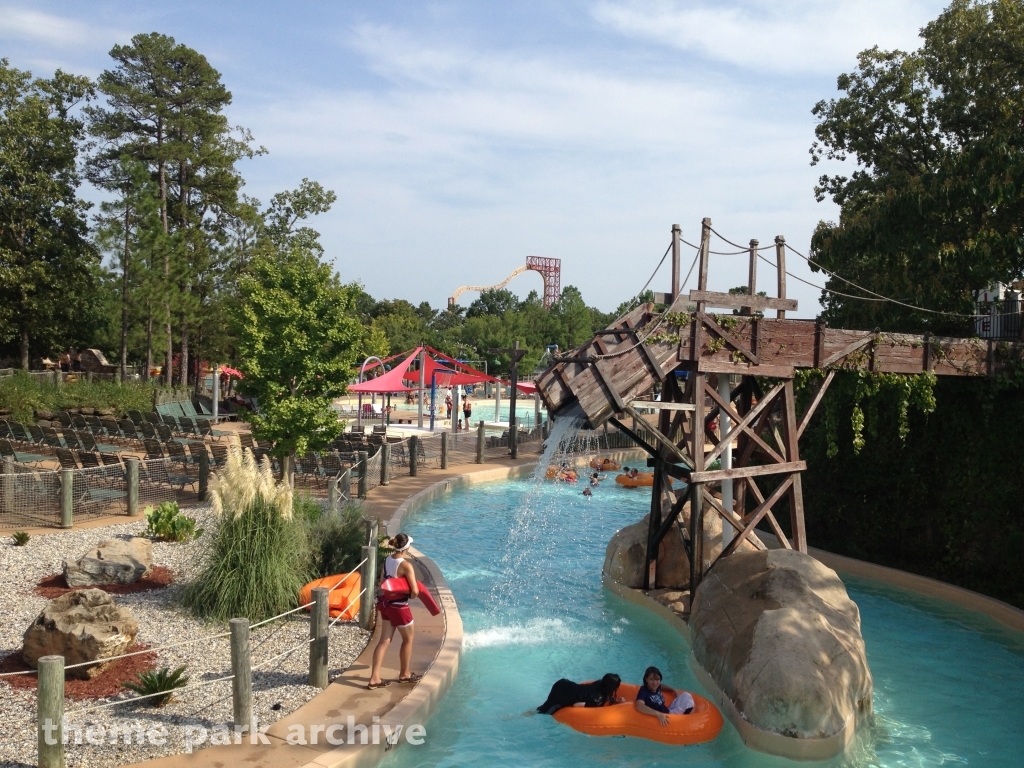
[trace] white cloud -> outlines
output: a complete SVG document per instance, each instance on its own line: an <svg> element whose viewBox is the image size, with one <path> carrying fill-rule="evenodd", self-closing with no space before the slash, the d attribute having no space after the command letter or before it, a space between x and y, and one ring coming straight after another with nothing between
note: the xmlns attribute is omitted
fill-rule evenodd
<svg viewBox="0 0 1024 768"><path fill-rule="evenodd" d="M31 41L60 47L71 46L86 46L95 44L98 39L107 40L115 35L106 30L99 30L89 24L71 19L37 11L7 6L0 11L0 39L11 39Z"/></svg>
<svg viewBox="0 0 1024 768"><path fill-rule="evenodd" d="M876 45L885 48L913 49L919 46L918 30L943 9L946 0L831 0L771 0L678 2L674 0L601 0L591 10L596 21L626 35L693 53L712 61L723 62L747 69L786 73L813 73L834 74L852 69L857 52Z"/></svg>

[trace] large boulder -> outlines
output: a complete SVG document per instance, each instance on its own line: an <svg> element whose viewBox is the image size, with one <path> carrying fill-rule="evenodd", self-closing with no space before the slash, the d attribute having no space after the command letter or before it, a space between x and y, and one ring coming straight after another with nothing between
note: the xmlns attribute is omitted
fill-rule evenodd
<svg viewBox="0 0 1024 768"><path fill-rule="evenodd" d="M67 593L49 603L25 632L22 653L25 662L32 667L38 667L38 658L49 655L64 656L66 666L97 660L97 665L67 670L68 676L87 680L97 675L109 664L102 661L126 652L133 644L138 631L138 623L129 609L115 605L109 594L99 589L85 589Z"/></svg>
<svg viewBox="0 0 1024 768"><path fill-rule="evenodd" d="M690 622L694 657L736 706L743 718L761 730L798 739L825 738L838 735L861 714L871 713L873 684L861 633L859 610L836 573L810 556L791 550L775 550L756 552L738 552L718 561L696 590Z"/></svg>
<svg viewBox="0 0 1024 768"><path fill-rule="evenodd" d="M149 539L135 537L128 540L112 539L104 541L73 562L63 561L63 573L68 586L73 588L78 587L111 584L124 584L136 582L150 573L152 568L152 545Z"/></svg>
<svg viewBox="0 0 1024 768"><path fill-rule="evenodd" d="M604 578L631 588L642 588L649 523L649 516L645 516L640 522L623 528L614 535L607 546L603 572ZM685 590L689 585L689 560L678 527L672 526L659 546L655 587Z"/></svg>

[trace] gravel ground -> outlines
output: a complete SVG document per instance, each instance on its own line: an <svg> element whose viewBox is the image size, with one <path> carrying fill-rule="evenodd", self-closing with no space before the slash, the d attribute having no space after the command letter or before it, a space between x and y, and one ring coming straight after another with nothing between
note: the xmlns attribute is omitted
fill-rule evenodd
<svg viewBox="0 0 1024 768"><path fill-rule="evenodd" d="M68 768L114 766L185 752L185 726L206 728L212 735L214 727L232 722L231 682L226 681L179 691L170 703L158 709L135 703L75 714L79 710L134 695L127 691L120 697L98 700L64 701L68 724L81 726L80 744L69 743L65 751ZM60 571L63 559L74 559L106 538L141 534L146 523L135 523L33 536L26 547L13 547L9 537L0 538L0 578L5 587L0 597L0 657L20 651L23 633L48 601L31 592L40 579ZM303 612L252 631L254 712L260 726L276 721L312 699L319 690L305 684L308 672L309 615ZM175 599L184 583L195 577L203 539L185 544L153 542L153 564L172 568L178 582L161 590L114 596L115 602L131 609L139 623L138 641L156 647L225 632L226 625L205 623L175 608ZM0 681L0 766L36 765L36 692L15 690ZM162 651L158 655L158 667L186 665L190 685L230 675L229 637ZM330 676L335 676L349 666L367 644L369 634L355 626L339 623L330 630ZM145 732L163 725L167 730L165 744L157 744L160 732L125 746L123 731L111 745L110 728L141 727ZM206 507L186 510L206 530L213 528L212 512ZM103 745L86 743L89 725L105 728ZM267 660L301 644L296 651L268 665ZM93 741L99 741L99 730L93 730Z"/></svg>

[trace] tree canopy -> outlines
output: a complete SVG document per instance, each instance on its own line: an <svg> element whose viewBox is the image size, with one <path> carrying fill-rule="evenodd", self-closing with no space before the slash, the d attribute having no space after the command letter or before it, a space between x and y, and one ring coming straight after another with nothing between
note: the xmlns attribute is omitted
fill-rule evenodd
<svg viewBox="0 0 1024 768"><path fill-rule="evenodd" d="M824 159L853 163L852 172L822 175L815 191L819 200L829 197L840 207L840 222L820 222L812 238L811 258L826 269L876 293L927 309L964 314L974 313L974 292L996 281L1007 283L1024 276L1024 57L1024 3L1019 0L956 0L921 32L922 46L914 52L868 50L860 53L856 70L838 77L837 86L843 96L816 104L816 139L811 149L812 165ZM926 313L888 302L849 298L830 291L859 296L869 295L843 280L829 278L823 298L826 321L843 327L964 333L970 330L969 319Z"/></svg>

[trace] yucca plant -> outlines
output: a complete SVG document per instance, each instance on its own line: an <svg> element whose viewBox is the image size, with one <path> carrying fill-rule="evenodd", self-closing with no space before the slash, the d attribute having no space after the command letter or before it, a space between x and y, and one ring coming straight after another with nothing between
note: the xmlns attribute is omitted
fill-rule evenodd
<svg viewBox="0 0 1024 768"><path fill-rule="evenodd" d="M183 665L172 671L167 667L157 670L137 673L136 680L123 683L123 687L142 696L151 696L147 700L152 706L159 707L163 706L171 700L174 690L186 686L190 679L183 674L187 668ZM164 693L164 696L154 695L160 693Z"/></svg>
<svg viewBox="0 0 1024 768"><path fill-rule="evenodd" d="M147 522L147 528L146 535L162 541L185 542L202 534L204 529L197 529L195 519L181 514L177 502L170 501L161 503L157 508L149 507L144 512Z"/></svg>
<svg viewBox="0 0 1024 768"><path fill-rule="evenodd" d="M298 592L313 575L304 522L292 519L292 495L289 487L275 483L269 461L258 464L251 452L235 446L230 450L226 466L211 485L214 509L219 513L217 526L209 537L209 546L199 576L183 593L183 604L198 616L222 620L238 617L259 621L297 606Z"/></svg>
<svg viewBox="0 0 1024 768"><path fill-rule="evenodd" d="M15 546L25 546L29 541L31 537L27 532L23 531L15 531L12 536L13 542Z"/></svg>

